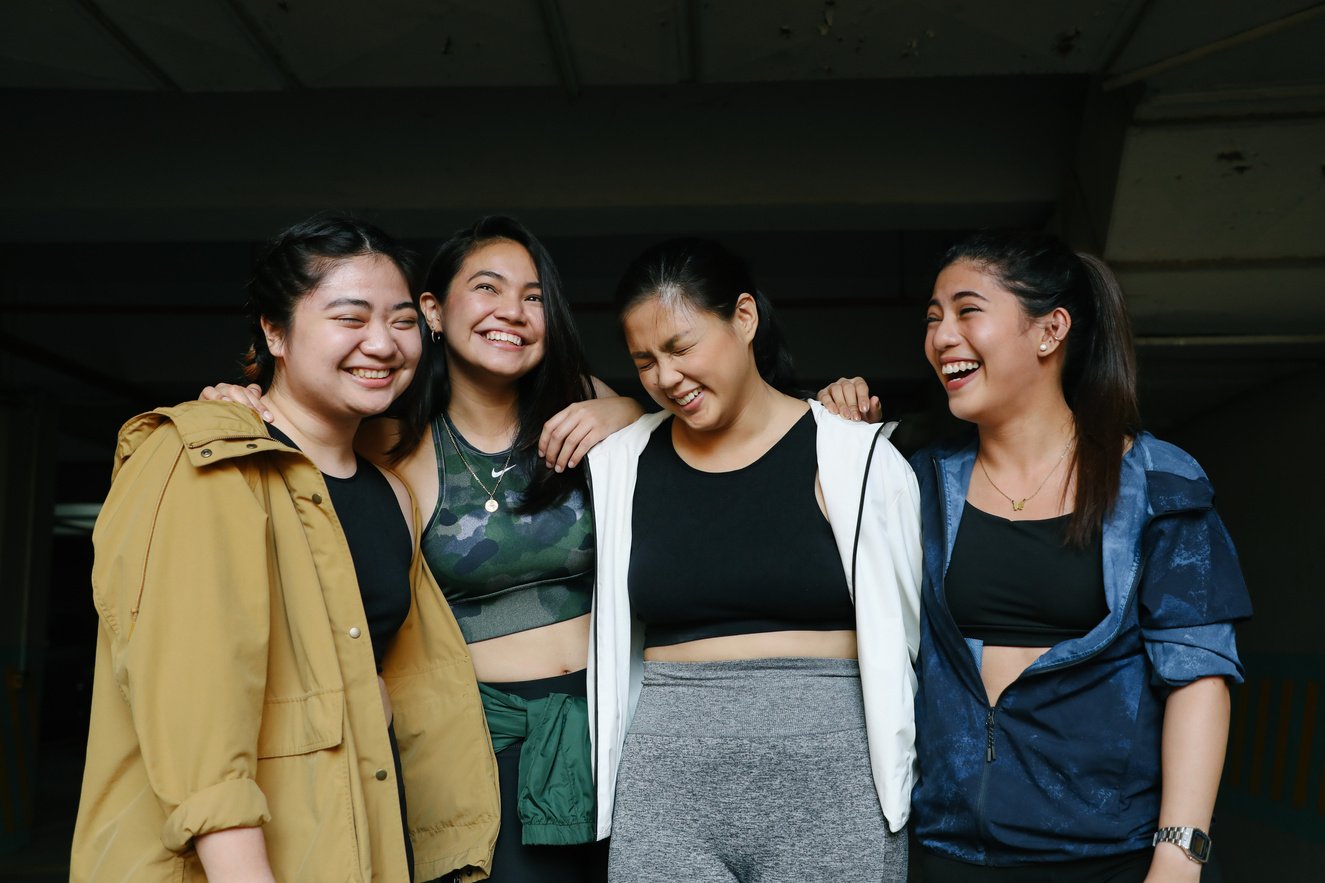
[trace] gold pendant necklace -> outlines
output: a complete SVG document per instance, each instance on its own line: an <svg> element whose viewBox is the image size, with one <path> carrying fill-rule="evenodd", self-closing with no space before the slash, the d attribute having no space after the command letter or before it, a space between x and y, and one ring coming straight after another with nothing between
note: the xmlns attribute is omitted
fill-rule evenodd
<svg viewBox="0 0 1325 883"><path fill-rule="evenodd" d="M1023 511L1025 504L1037 495L1064 460L1074 440L1072 436L1068 441L1059 457L1034 492L1019 500L1014 499L999 488L991 478L982 460L977 455L977 460L987 481L993 489L1006 499L1011 505L1013 512Z"/></svg>
<svg viewBox="0 0 1325 883"><path fill-rule="evenodd" d="M490 491L466 459L456 437L451 428L449 419L443 414L443 424L461 462L474 480L488 496L488 500L484 504L485 510L490 513L496 512L499 508L499 504L495 497L502 481L511 467L510 463L514 452L514 444L511 448L503 465L503 469L497 476L497 481Z"/></svg>

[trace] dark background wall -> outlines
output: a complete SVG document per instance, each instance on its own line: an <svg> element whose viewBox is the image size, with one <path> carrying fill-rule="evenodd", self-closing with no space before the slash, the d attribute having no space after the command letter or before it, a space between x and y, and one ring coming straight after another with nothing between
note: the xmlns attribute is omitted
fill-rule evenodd
<svg viewBox="0 0 1325 883"><path fill-rule="evenodd" d="M715 234L746 255L783 317L807 387L847 373L868 376L915 445L950 425L921 355L922 316L936 254L961 232L992 224L1046 227L1108 260L1123 281L1136 325L1147 426L1194 452L1214 478L1258 608L1240 635L1251 678L1236 693L1230 752L1215 830L1223 880L1305 878L1325 837L1325 657L1315 636L1322 618L1321 475L1313 455L1324 406L1318 384L1325 348L1325 4L1288 0L993 0L989 2L821 0L489 0L483 3L428 0L14 0L0 13L0 565L0 878L61 879L82 761L95 620L88 600L89 518L106 487L115 429L136 411L194 396L204 383L232 377L245 338L239 311L244 273L261 240L319 208L356 210L427 251L454 228L490 211L516 213L545 239L562 271L596 372L621 389L637 389L607 302L616 275L639 248L667 234Z"/></svg>

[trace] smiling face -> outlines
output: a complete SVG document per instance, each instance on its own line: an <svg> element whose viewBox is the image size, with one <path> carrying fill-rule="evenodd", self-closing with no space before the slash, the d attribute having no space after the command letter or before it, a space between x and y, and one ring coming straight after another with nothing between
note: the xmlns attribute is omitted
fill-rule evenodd
<svg viewBox="0 0 1325 883"><path fill-rule="evenodd" d="M432 293L425 293L420 301L431 330L445 335L448 370L478 380L495 380L505 384L514 383L543 361L546 328L543 306L543 293L538 273L530 254L521 244L500 238L476 247L464 260L441 301Z"/></svg>
<svg viewBox="0 0 1325 883"><path fill-rule="evenodd" d="M372 254L341 260L325 273L319 285L296 303L289 326L280 329L264 319L262 324L269 348L277 363L272 389L307 410L335 422L360 419L383 412L406 389L415 372L421 351L417 311L402 273L390 260Z"/></svg>
<svg viewBox="0 0 1325 883"><path fill-rule="evenodd" d="M960 260L940 272L927 311L926 355L947 393L951 412L958 418L984 425L995 423L1024 410L1029 397L1045 392L1047 383L1058 389L1061 369L1061 341L1071 320L1060 309L1043 318L1027 316L1018 297L978 265Z"/></svg>
<svg viewBox="0 0 1325 883"><path fill-rule="evenodd" d="M647 297L630 308L621 319L628 348L645 389L659 405L676 416L690 429L710 433L730 426L762 385L751 347L758 320L753 297L741 294L731 321L693 306L682 298Z"/></svg>

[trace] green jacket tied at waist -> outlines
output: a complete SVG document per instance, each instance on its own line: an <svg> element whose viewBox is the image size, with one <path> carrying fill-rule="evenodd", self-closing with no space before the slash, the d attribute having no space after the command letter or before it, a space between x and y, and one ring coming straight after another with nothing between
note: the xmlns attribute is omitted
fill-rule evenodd
<svg viewBox="0 0 1325 883"><path fill-rule="evenodd" d="M570 845L594 841L594 797L586 698L555 693L532 701L501 691L487 684L478 685L495 752L524 740L519 769L517 812L522 824L524 845Z"/></svg>

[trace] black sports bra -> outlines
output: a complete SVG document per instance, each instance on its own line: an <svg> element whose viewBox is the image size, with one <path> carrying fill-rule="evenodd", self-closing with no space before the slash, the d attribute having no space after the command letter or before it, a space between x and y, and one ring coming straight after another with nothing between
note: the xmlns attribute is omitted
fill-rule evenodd
<svg viewBox="0 0 1325 883"><path fill-rule="evenodd" d="M711 473L693 469L673 449L670 420L654 431L640 459L634 496L629 584L632 611L646 626L645 647L675 644L704 638L784 630L854 630L854 608L832 531L816 501L816 423L808 411L769 451L749 466L729 472Z"/></svg>
<svg viewBox="0 0 1325 883"><path fill-rule="evenodd" d="M1063 531L1070 514L1051 519L1011 521L982 511L966 502L943 585L949 609L964 637L978 639L995 646L1046 647L1064 640L1083 636L1108 614L1104 590L1102 540L1099 536L1085 550L1063 544Z"/></svg>

